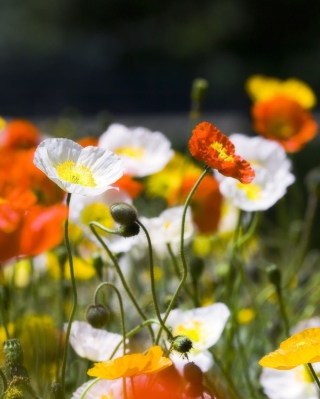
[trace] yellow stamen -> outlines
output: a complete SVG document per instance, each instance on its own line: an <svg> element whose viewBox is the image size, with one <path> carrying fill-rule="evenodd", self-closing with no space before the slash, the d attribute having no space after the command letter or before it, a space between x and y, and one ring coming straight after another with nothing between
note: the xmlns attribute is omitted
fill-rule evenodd
<svg viewBox="0 0 320 399"><path fill-rule="evenodd" d="M238 182L237 187L245 192L247 196L247 198L253 201L261 199L261 187L252 183L248 185L246 184L239 183Z"/></svg>
<svg viewBox="0 0 320 399"><path fill-rule="evenodd" d="M226 162L234 162L234 158L232 155L228 155L225 148L223 147L222 143L216 142L214 142L209 146L218 152L218 158L221 159Z"/></svg>
<svg viewBox="0 0 320 399"><path fill-rule="evenodd" d="M82 164L75 164L72 160L68 160L58 165L57 165L56 169L59 177L64 180L72 183L77 184L88 187L95 187L96 185L91 169L86 166Z"/></svg>
<svg viewBox="0 0 320 399"><path fill-rule="evenodd" d="M191 339L192 341L196 342L200 342L201 338L201 333L202 323L198 321L188 321L190 322L185 322L185 323L178 326L174 332L174 335L184 335Z"/></svg>
<svg viewBox="0 0 320 399"><path fill-rule="evenodd" d="M143 157L144 153L144 152L143 148L136 148L128 146L127 147L123 147L119 148L114 151L117 155L125 155L131 157L131 158L140 159Z"/></svg>

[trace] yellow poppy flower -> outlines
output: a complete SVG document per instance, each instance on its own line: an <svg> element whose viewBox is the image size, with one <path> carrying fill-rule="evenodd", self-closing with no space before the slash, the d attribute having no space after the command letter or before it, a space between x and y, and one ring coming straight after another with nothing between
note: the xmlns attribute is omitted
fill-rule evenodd
<svg viewBox="0 0 320 399"><path fill-rule="evenodd" d="M281 370L289 370L303 364L319 362L320 360L320 328L310 328L293 335L288 339L282 342L279 349L263 357L259 362L260 366Z"/></svg>
<svg viewBox="0 0 320 399"><path fill-rule="evenodd" d="M143 374L148 374L157 372L170 366L172 362L169 358L163 357L163 351L160 346L152 346L146 355L140 353L136 354L126 355L106 362L96 363L93 368L89 369L87 373L89 376L112 380L124 377L128 377L137 376Z"/></svg>

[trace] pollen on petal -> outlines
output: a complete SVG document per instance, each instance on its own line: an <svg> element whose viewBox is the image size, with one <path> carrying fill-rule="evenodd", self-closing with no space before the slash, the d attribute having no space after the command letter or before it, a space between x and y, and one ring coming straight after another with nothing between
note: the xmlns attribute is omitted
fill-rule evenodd
<svg viewBox="0 0 320 399"><path fill-rule="evenodd" d="M93 174L90 168L82 164L76 164L68 159L67 161L63 162L56 166L56 169L59 177L64 180L72 183L77 184L88 187L94 187L97 185L94 179Z"/></svg>

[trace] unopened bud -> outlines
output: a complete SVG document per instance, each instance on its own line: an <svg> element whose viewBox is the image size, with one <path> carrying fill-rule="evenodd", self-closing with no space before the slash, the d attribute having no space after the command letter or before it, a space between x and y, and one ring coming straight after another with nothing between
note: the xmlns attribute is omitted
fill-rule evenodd
<svg viewBox="0 0 320 399"><path fill-rule="evenodd" d="M178 335L178 336L173 337L172 344L172 349L184 355L187 357L188 352L192 349L193 345L191 340L186 336L182 335Z"/></svg>
<svg viewBox="0 0 320 399"><path fill-rule="evenodd" d="M202 385L203 377L203 373L199 366L198 366L193 362L189 362L184 366L183 371L183 375L186 380L192 384L197 385Z"/></svg>
<svg viewBox="0 0 320 399"><path fill-rule="evenodd" d="M86 311L86 319L89 324L93 327L96 328L100 328L106 325L109 319L110 314L107 308L102 304L92 304L90 305L89 305Z"/></svg>
<svg viewBox="0 0 320 399"><path fill-rule="evenodd" d="M110 211L111 215L115 222L116 222L122 225L132 225L137 219L137 213L136 209L132 206L126 203L115 203L110 206Z"/></svg>
<svg viewBox="0 0 320 399"><path fill-rule="evenodd" d="M126 238L134 236L139 234L140 230L140 227L138 223L135 222L130 225L121 225L118 230L117 233L122 236Z"/></svg>
<svg viewBox="0 0 320 399"><path fill-rule="evenodd" d="M269 282L278 287L281 285L281 273L279 269L276 265L272 264L273 265L269 265L266 270L268 276Z"/></svg>
<svg viewBox="0 0 320 399"><path fill-rule="evenodd" d="M192 278L193 281L197 281L203 272L204 270L204 262L202 258L198 257L194 257L191 261L189 266L190 270L190 274Z"/></svg>
<svg viewBox="0 0 320 399"><path fill-rule="evenodd" d="M309 192L316 195L318 197L320 197L320 168L318 167L319 168L315 168L308 172L305 179L307 187Z"/></svg>
<svg viewBox="0 0 320 399"><path fill-rule="evenodd" d="M192 101L200 104L203 102L208 89L209 84L207 80L200 78L198 78L193 81L191 92L191 99Z"/></svg>
<svg viewBox="0 0 320 399"><path fill-rule="evenodd" d="M13 367L17 365L22 365L24 360L23 351L19 339L14 338L4 341L3 345L3 349L5 360L6 366L9 367Z"/></svg>

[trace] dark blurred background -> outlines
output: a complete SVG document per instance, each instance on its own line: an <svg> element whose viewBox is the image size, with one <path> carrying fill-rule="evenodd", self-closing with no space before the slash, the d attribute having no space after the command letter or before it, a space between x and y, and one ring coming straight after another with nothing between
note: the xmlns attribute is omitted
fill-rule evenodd
<svg viewBox="0 0 320 399"><path fill-rule="evenodd" d="M205 106L206 111L248 112L250 102L244 91L244 82L249 75L259 73L282 78L297 77L308 83L320 94L320 0L197 0L0 0L0 77L1 81L0 114L6 116L32 117L56 115L67 107L74 107L84 115L93 115L105 109L112 114L135 114L180 113L188 111L190 104L189 93L192 80L198 77L208 79L210 86Z"/></svg>

